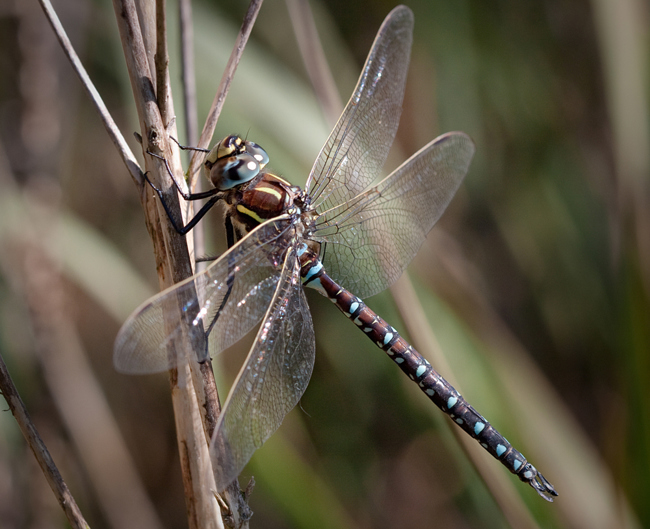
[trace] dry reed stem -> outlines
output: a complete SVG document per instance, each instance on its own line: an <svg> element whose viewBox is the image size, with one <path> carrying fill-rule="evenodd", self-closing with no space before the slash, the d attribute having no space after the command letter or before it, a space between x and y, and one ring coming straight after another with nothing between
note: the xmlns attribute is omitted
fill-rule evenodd
<svg viewBox="0 0 650 529"><path fill-rule="evenodd" d="M223 528L219 507L213 495L215 485L199 399L190 380L197 381L197 377L192 376L189 363L170 371L170 380L177 430L177 437L182 470L189 524L193 528ZM114 7L140 122L144 151L153 153L169 160L174 170L174 158L169 144L166 124L161 116L154 87L149 57L153 54L151 47L148 54L141 32L140 22L134 0L114 0ZM185 238L178 235L168 221L161 205L146 186L141 189L141 198L145 212L145 221L154 245L154 250L161 289L193 275ZM152 180L160 185L172 210L179 213L178 195L161 159L145 155L146 167ZM187 335L179 345L189 357L195 346ZM180 314L166 310L166 325L172 326L180 318ZM170 121L173 111L171 105L167 117Z"/></svg>
<svg viewBox="0 0 650 529"><path fill-rule="evenodd" d="M185 132L186 136L185 140L189 146L197 145L198 140L198 126L196 92L196 78L193 47L193 41L192 6L190 0L179 0L179 7L180 28L181 40L181 77L183 92L183 99L185 119Z"/></svg>
<svg viewBox="0 0 650 529"><path fill-rule="evenodd" d="M0 354L0 390L17 422L21 431L34 455L49 485L56 497L73 529L85 529L89 527L53 460L48 450L31 420L23 402L11 378L3 359Z"/></svg>
<svg viewBox="0 0 650 529"><path fill-rule="evenodd" d="M316 27L311 8L307 1L297 0L286 0L293 28L304 65L321 108L330 127L333 128L343 110L343 103L337 89L331 69L328 65Z"/></svg>
<svg viewBox="0 0 650 529"><path fill-rule="evenodd" d="M182 99L184 107L185 125L185 143L190 146L198 144L198 125L196 91L196 78L193 43L194 33L192 17L192 7L191 0L179 0L180 39ZM192 231L195 255L202 256L206 255L205 234L203 223L198 223ZM196 192L202 192L203 182L201 178L197 178L192 189ZM195 271L201 271L206 267L206 263L195 263Z"/></svg>
<svg viewBox="0 0 650 529"><path fill-rule="evenodd" d="M60 21L49 0L39 0L47 18L72 66L79 76L83 86L97 110L109 135L136 184L142 185L142 172L133 152L132 152L111 116L101 97L89 77L73 47Z"/></svg>
<svg viewBox="0 0 650 529"><path fill-rule="evenodd" d="M235 73L256 19L262 4L262 0L251 0L238 35L235 45L229 59L218 88L197 146L201 148L207 148L213 135L220 114ZM195 176L202 158L202 154L198 152L193 153L188 171L189 185L191 189L194 189Z"/></svg>
<svg viewBox="0 0 650 529"><path fill-rule="evenodd" d="M169 82L164 1L148 2L119 1L115 0L114 4L140 123L142 143L147 171L153 181L164 184L165 196L173 211L179 209L178 197L171 183L164 164L159 158L147 156L148 151L167 159L175 174L181 174L178 150L172 148L167 140L169 132L176 136L173 102ZM210 361L198 365L191 361L191 369L182 368L180 373L174 369L171 373L172 397L176 415L178 439L190 524L197 527L209 527L213 514L218 511L212 492L215 487L206 442L213 432L220 409ZM111 118L77 57L54 12L47 0L43 0L42 5L57 35L105 123L111 137L116 144L139 189L148 230L152 238L161 288L165 288L191 275L192 268L185 240L173 231L159 205L142 181L142 171ZM223 99L259 8L261 1L254 1L245 20L228 76L228 82L222 85L221 94ZM230 496L233 520L239 525L239 514L248 511L247 505L240 505L239 483L234 482ZM184 58L189 52L189 41L184 39ZM193 345L186 343L185 350L191 350ZM191 206L184 212L187 217L191 212ZM191 379L194 387L189 387L186 382ZM218 112L212 114L215 124Z"/></svg>

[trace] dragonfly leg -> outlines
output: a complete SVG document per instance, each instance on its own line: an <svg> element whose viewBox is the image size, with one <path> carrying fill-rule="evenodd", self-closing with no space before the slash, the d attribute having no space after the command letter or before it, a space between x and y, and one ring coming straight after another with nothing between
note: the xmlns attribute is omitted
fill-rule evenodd
<svg viewBox="0 0 650 529"><path fill-rule="evenodd" d="M175 176L166 158L147 150L147 154L148 154L163 161L167 171L178 191L185 200L190 201L205 199L213 196L219 192L219 190L215 188L210 189L206 191L197 193L189 193L182 189ZM149 183L158 191L160 191L152 185L150 181Z"/></svg>
<svg viewBox="0 0 650 529"><path fill-rule="evenodd" d="M231 294L235 277L233 269L235 264L234 259L230 258L228 265L227 290L223 298L219 307L215 313L213 318L206 332L206 339L214 327ZM235 238L234 229L230 215L225 216L225 224L228 248L232 248L235 243Z"/></svg>
<svg viewBox="0 0 650 529"><path fill-rule="evenodd" d="M215 204L222 198L221 195L213 194L211 197L188 223L184 226L176 221L170 207L167 203L161 190L154 185L148 177L146 172L144 174L144 178L149 185L157 194L162 204L166 214L175 231L181 235L185 235L195 227L196 225Z"/></svg>
<svg viewBox="0 0 650 529"><path fill-rule="evenodd" d="M197 200L207 198L209 199L189 222L185 226L179 225L164 197L162 190L155 186L152 181L148 178L147 173L144 173L145 180L158 196L172 225L177 233L184 235L193 229L196 225L217 202L222 199L222 194L218 189L214 188L205 192L190 194L184 193L176 180L166 159L163 157L148 151L149 154L164 161L167 170L179 193L187 200Z"/></svg>
<svg viewBox="0 0 650 529"><path fill-rule="evenodd" d="M208 153L210 152L210 149L200 148L199 147L187 146L181 145L177 139L170 135L169 137L174 141L181 150L187 150Z"/></svg>

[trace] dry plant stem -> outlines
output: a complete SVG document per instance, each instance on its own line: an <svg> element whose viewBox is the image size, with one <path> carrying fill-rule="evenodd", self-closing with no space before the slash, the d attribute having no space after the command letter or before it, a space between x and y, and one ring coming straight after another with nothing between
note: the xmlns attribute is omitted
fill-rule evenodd
<svg viewBox="0 0 650 529"><path fill-rule="evenodd" d="M155 0L155 24L149 19L145 20L140 19L140 24L145 33L155 33L155 48L153 43L146 49L150 64L154 65L156 83L155 88L160 115L167 134L175 138L178 137L173 106L173 100L169 75L169 57L167 45L167 31L165 0ZM172 157L166 159L175 176L182 174L182 165L180 157L180 152L175 143L171 143ZM182 214L184 222L193 216L193 201L182 202ZM194 238L185 239L190 256L194 256ZM184 191L188 191L185 179L176 177L176 183L184 187ZM138 3L145 3L150 7L152 0L145 0ZM203 390L197 393L203 395ZM155 30L151 29L155 25ZM145 38L145 47L147 43Z"/></svg>
<svg viewBox="0 0 650 529"><path fill-rule="evenodd" d="M12 412L30 448L34 454L49 484L64 512L71 526L75 529L82 529L90 527L85 520L74 499L59 472L50 454L32 422L12 380L3 359L0 354L0 389Z"/></svg>
<svg viewBox="0 0 650 529"><path fill-rule="evenodd" d="M198 147L207 149L212 137L227 94L229 90L231 83L258 14L263 0L251 0L234 47L229 59L210 110L200 138L198 143ZM195 176L203 156L200 152L195 152L192 156L188 173L190 189L194 189Z"/></svg>
<svg viewBox="0 0 650 529"><path fill-rule="evenodd" d="M187 145L193 146L197 145L198 139L197 131L198 127L195 74L195 69L193 45L192 5L190 0L179 0L179 7L181 42L181 60L183 97L185 120L185 132Z"/></svg>
<svg viewBox="0 0 650 529"><path fill-rule="evenodd" d="M61 23L49 0L39 0L47 18L51 25L64 51L96 108L112 141L117 149L132 177L138 185L142 185L142 172L133 152L132 152L111 116L102 99L89 77L78 56L74 50Z"/></svg>
<svg viewBox="0 0 650 529"><path fill-rule="evenodd" d="M177 430L179 451L190 527L203 529L222 527L219 507L213 496L215 487L206 438L196 394L192 385L187 382L192 379L188 363L169 372ZM135 5L132 0L114 0L114 6L141 127L144 152L149 151L171 160L172 156L165 127L159 112ZM190 276L192 272L185 240L176 233L166 218L164 211L152 192L144 186L140 188L146 223L153 241L158 273L161 287L167 287ZM165 190L165 198L173 211L179 212L178 196L162 161L154 157L146 156L147 167L153 180ZM196 344L187 336L177 344L182 355L192 352ZM179 312L166 311L166 324L171 325L174 320L180 317Z"/></svg>
<svg viewBox="0 0 650 529"><path fill-rule="evenodd" d="M149 70L152 74L150 79L152 83L154 92L157 92L157 78L154 73L156 69L155 57L157 37L156 10L156 5L155 0L134 0L138 20L140 28L140 34L144 44L145 56L149 66Z"/></svg>
<svg viewBox="0 0 650 529"><path fill-rule="evenodd" d="M485 457L485 452L474 439L470 438L458 428L453 426L448 419L443 418L444 422L457 440L482 479L512 527L535 529L539 527L531 516L511 482L501 468ZM432 331L414 288L406 272L390 289L408 332L413 345L424 357L430 359L431 364L458 390L462 391L452 373L451 369L446 361L435 336Z"/></svg>
<svg viewBox="0 0 650 529"><path fill-rule="evenodd" d="M173 117L173 102L169 80L166 26L165 0L156 0L156 29L157 39L155 59L158 93L158 102L161 113L161 117L166 130L176 136L176 129ZM211 361L207 360L201 363L198 370L196 363L192 364L192 375L196 393L200 403L206 436L210 441L220 412L220 405ZM174 148L175 158L172 167L177 168L176 174L180 173L180 161L178 149ZM186 203L185 219L191 217L192 207L192 201ZM187 244L192 240L186 239Z"/></svg>
<svg viewBox="0 0 650 529"><path fill-rule="evenodd" d="M168 68L169 62L166 33L166 19L165 0L156 0L156 50L155 57L156 79L156 87L158 106L163 123L167 127L171 121L170 96L171 91L169 80L169 72Z"/></svg>
<svg viewBox="0 0 650 529"><path fill-rule="evenodd" d="M189 145L196 145L197 141L196 134L197 129L195 76L193 56L193 28L191 16L191 3L187 0L180 0L179 5L181 21L181 45L182 69L186 122L187 140ZM200 366L203 391L205 396L204 403L204 425L209 439L211 439L216 426L217 419L221 412L219 398L211 362L202 362ZM234 480L222 493L223 498L228 505L226 522L233 527L248 529L248 520L252 513L246 501L241 494L238 480ZM192 231L195 254L204 255L205 251L203 223L199 223ZM193 191L200 191L202 181L198 179L194 181ZM159 33L159 41L164 40ZM198 272L200 264L196 264ZM163 0L158 0L161 5Z"/></svg>
<svg viewBox="0 0 650 529"><path fill-rule="evenodd" d="M307 0L286 0L293 28L304 65L321 108L330 127L334 127L343 109L343 105L322 47L315 24L312 11Z"/></svg>
<svg viewBox="0 0 650 529"><path fill-rule="evenodd" d="M185 121L185 144L192 146L196 145L198 141L198 125L196 95L195 70L193 47L193 29L191 0L179 0L179 4L181 59L181 75ZM205 232L203 223L199 223L192 231L195 255L202 256L206 255L204 234ZM202 192L203 180L199 178L194 181L193 191ZM206 268L206 263L195 263L195 272L201 271ZM200 208L201 201L195 205Z"/></svg>
<svg viewBox="0 0 650 529"><path fill-rule="evenodd" d="M167 45L165 0L156 0L156 42L155 63L157 83L158 104L162 121L167 132L177 137L176 126L173 114L173 101L169 79L169 57ZM207 439L210 440L220 413L220 405L212 365L210 360L200 363L200 369L197 369L197 364L192 362L192 378L196 394L199 399ZM180 154L174 144L174 159L170 161L176 175L181 173ZM193 202L184 202L184 219L191 218L193 209ZM186 239L186 243L190 244L194 239ZM190 254L196 249L190 246ZM145 24L145 21L141 21L141 26ZM203 246L201 237L201 248Z"/></svg>

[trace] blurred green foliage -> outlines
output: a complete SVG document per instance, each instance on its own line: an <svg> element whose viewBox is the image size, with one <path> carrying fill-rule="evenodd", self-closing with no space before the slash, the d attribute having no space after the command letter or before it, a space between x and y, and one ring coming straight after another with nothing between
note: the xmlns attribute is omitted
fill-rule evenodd
<svg viewBox="0 0 650 529"><path fill-rule="evenodd" d="M414 0L415 37L405 103L393 159L398 163L443 131L464 130L476 141L477 154L465 184L411 267L420 303L450 367L466 397L548 477L561 496L550 506L512 477L522 517L508 518L447 428L448 422L395 368L324 300L310 295L317 339L317 365L307 394L276 435L255 456L243 476L256 475L251 527L500 527L538 523L539 527L650 527L650 264L649 167L629 156L625 138L647 138L647 86L623 74L648 65L647 7L625 0L614 17L601 2ZM187 526L166 377L127 378L112 372L112 342L121 322L155 285L155 265L135 190L82 89L52 40L42 44L29 27L49 31L39 10L15 7L3 13L0 46L0 127L3 205L0 216L0 349L31 412L93 528L108 527L75 449L53 405L33 349L39 336L18 281L23 265L20 242L32 220L30 201L55 200L64 220L60 234L44 248L61 263L70 310L98 378L165 527ZM268 150L273 170L302 185L328 130L304 71L284 2L266 0L232 87L216 134L245 133ZM55 5L94 81L137 156L142 151L131 135L138 127L112 9L106 0L81 4L62 0ZM333 0L312 4L323 44L344 101L348 97L380 23L395 3ZM208 110L246 7L244 1L194 3L199 122ZM10 417L0 416L0 527L26 527L39 518L29 510L50 500ZM181 143L184 135L178 72L176 5L170 3L171 68ZM398 312L388 292L371 299L369 305L406 335L408 314ZM219 359L219 379L232 380L249 346L240 343ZM218 214L208 219L211 252L218 253L225 247ZM27 77L25 66L39 54L49 58L48 78ZM627 35L637 35L638 55L621 53L616 44ZM38 89L50 97L38 113L32 108ZM637 121L628 120L620 100L636 109ZM55 507L48 506L53 526L63 526ZM493 472L506 472L485 453ZM44 180L54 192L38 192Z"/></svg>

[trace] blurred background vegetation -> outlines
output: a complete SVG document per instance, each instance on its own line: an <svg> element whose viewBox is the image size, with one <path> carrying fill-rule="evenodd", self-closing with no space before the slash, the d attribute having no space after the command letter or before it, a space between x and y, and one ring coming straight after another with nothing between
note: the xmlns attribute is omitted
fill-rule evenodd
<svg viewBox="0 0 650 529"><path fill-rule="evenodd" d="M413 0L415 42L393 166L445 130L464 130L476 141L477 155L462 188L410 268L429 339L417 347L443 354L431 362L553 483L561 496L549 505L484 453L478 454L494 476L512 489L503 500L481 478L448 428L449 421L325 300L309 295L317 338L316 370L302 402L242 474L242 486L254 474L251 527L279 528L490 527L650 527L650 208L648 108L648 5L639 1ZM135 188L35 1L7 0L2 4L0 27L0 350L33 418L92 527L183 527L187 525L167 376L127 377L113 372L112 341L128 313L157 289L153 256ZM269 151L272 169L301 185L329 129L309 86L284 1L266 0L226 104L216 135L245 133ZM108 0L59 0L54 4L76 48L133 151L142 154L131 133L139 129L111 4ZM0 528L64 527L66 522L9 413L0 413ZM343 101L350 95L375 34L394 1L310 2ZM199 121L204 119L246 8L245 1L194 2ZM408 336L419 332L386 292L369 300L369 305ZM178 76L176 4L169 4L171 61L181 143L185 139ZM222 400L248 349L243 342L217 360ZM217 212L206 223L211 254L223 251L224 240ZM133 523L119 523L119 510Z"/></svg>

